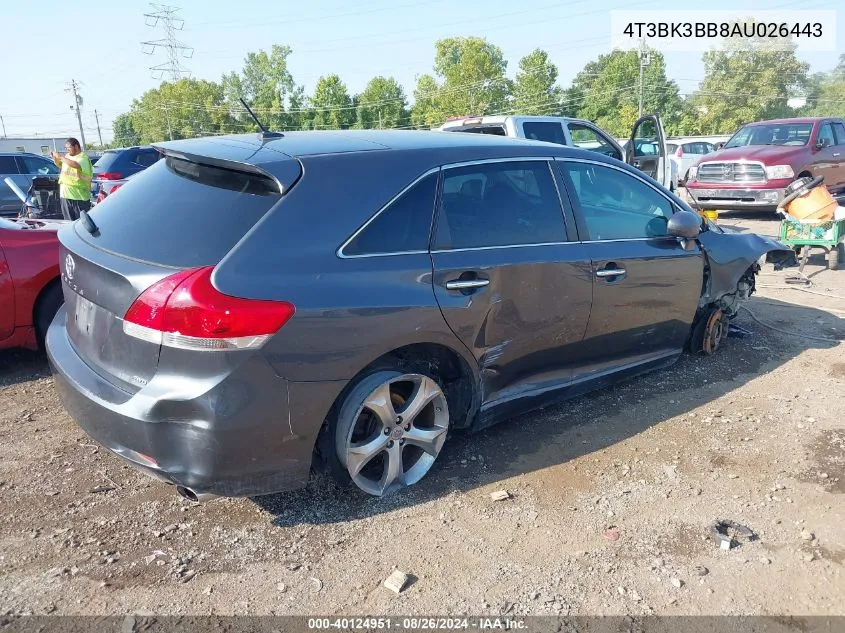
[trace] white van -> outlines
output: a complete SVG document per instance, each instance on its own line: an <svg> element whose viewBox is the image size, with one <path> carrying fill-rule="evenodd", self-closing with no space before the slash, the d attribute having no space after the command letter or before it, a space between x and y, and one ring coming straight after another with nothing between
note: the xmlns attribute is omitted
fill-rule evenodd
<svg viewBox="0 0 845 633"><path fill-rule="evenodd" d="M635 124L628 142L623 146L592 122L573 118L544 116L508 115L502 116L463 117L447 121L437 129L442 131L489 134L544 141L587 149L628 163L641 170L672 191L677 191L677 169L673 162L667 159L664 129L658 115L650 115L640 118Z"/></svg>

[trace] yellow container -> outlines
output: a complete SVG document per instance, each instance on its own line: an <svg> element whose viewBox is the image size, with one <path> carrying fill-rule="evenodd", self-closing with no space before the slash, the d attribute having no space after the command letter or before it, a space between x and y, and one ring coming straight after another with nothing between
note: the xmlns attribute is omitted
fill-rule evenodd
<svg viewBox="0 0 845 633"><path fill-rule="evenodd" d="M701 210L697 212L703 217L715 223L718 221L719 212L715 210Z"/></svg>

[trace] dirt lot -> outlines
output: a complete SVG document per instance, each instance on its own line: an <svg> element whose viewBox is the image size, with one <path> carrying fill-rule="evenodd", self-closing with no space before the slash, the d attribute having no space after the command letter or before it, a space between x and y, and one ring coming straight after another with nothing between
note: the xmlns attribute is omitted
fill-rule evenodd
<svg viewBox="0 0 845 633"><path fill-rule="evenodd" d="M749 307L757 318L781 332L764 327L746 312L736 321L751 335L730 339L714 358L685 357L672 368L508 422L475 436L452 436L433 473L416 488L381 501L338 489L316 477L305 491L257 499L222 499L198 506L179 499L172 489L134 472L89 440L61 409L43 356L0 352L0 501L0 613L123 614L610 614L845 614L845 496L845 354L839 341L845 340L845 272L824 271L819 260L808 266L817 295L783 288L784 273L767 267ZM752 528L759 538L726 552L715 548L708 529L716 518L735 520ZM399 596L380 586L395 566L413 575L412 584ZM776 221L736 216L722 221L747 230L774 233ZM509 500L491 501L490 492L509 490Z"/></svg>

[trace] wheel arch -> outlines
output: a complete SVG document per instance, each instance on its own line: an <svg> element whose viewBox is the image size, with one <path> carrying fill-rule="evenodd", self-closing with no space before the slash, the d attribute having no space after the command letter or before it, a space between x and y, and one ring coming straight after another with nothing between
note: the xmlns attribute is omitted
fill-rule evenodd
<svg viewBox="0 0 845 633"><path fill-rule="evenodd" d="M32 324L35 329L39 339L43 339L46 332L38 332L39 324L39 317L41 312L44 308L45 303L50 293L53 289L58 288L61 294L61 280L60 276L55 276L45 283L39 291L33 304L32 313Z"/></svg>

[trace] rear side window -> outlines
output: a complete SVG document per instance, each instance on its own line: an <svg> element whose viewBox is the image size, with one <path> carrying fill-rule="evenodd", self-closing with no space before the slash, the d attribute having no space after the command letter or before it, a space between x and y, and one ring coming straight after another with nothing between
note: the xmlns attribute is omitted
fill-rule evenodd
<svg viewBox="0 0 845 633"><path fill-rule="evenodd" d="M539 161L491 163L450 169L444 172L440 211L437 223L435 247L440 250L534 244L567 241L560 201L547 163Z"/></svg>
<svg viewBox="0 0 845 633"><path fill-rule="evenodd" d="M526 139L536 140L550 142L562 145L566 145L566 141L563 130L562 125L556 122L541 122L535 121L533 122L524 122L522 127Z"/></svg>
<svg viewBox="0 0 845 633"><path fill-rule="evenodd" d="M676 144L668 143L667 146L667 150L669 153L673 153L678 150L678 145ZM683 146L683 151L687 151L686 146Z"/></svg>
<svg viewBox="0 0 845 633"><path fill-rule="evenodd" d="M836 145L845 145L845 125L840 122L834 122L833 127L835 132L836 140Z"/></svg>
<svg viewBox="0 0 845 633"><path fill-rule="evenodd" d="M427 251L438 177L435 173L425 177L410 187L391 202L350 240L342 250L343 255L352 256Z"/></svg>
<svg viewBox="0 0 845 633"><path fill-rule="evenodd" d="M111 151L107 151L96 161L96 167L98 172L106 172L115 165L120 155L120 152Z"/></svg>
<svg viewBox="0 0 845 633"><path fill-rule="evenodd" d="M158 152L154 150L141 150L132 160L138 165L146 168L154 164L159 158Z"/></svg>
<svg viewBox="0 0 845 633"><path fill-rule="evenodd" d="M484 126L468 127L463 129L451 130L452 131L456 131L468 133L485 134L501 136L506 136L506 131L504 127L499 125L493 126Z"/></svg>
<svg viewBox="0 0 845 633"><path fill-rule="evenodd" d="M0 156L0 174L18 174L18 168L14 157L10 156Z"/></svg>
<svg viewBox="0 0 845 633"><path fill-rule="evenodd" d="M585 149L592 151L621 160L622 158L618 150L604 137L591 127L577 123L569 123L568 126L572 140L573 145Z"/></svg>
<svg viewBox="0 0 845 633"><path fill-rule="evenodd" d="M77 229L82 238L95 246L130 258L178 268L213 265L219 262L234 246L280 199L276 184L267 177L168 157L142 172L94 208L90 214L100 230L96 237L81 228Z"/></svg>

